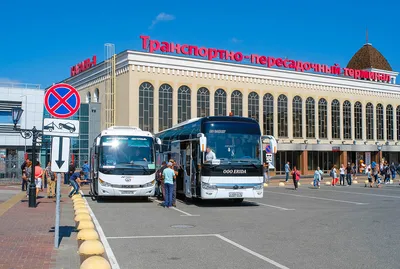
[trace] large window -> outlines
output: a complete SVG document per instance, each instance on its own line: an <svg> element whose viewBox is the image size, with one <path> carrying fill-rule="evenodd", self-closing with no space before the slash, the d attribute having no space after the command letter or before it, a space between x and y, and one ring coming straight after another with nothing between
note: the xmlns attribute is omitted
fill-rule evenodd
<svg viewBox="0 0 400 269"><path fill-rule="evenodd" d="M236 90L232 92L231 97L231 113L232 111L235 116L241 116L243 115L242 106L243 108L242 101L242 94L240 91Z"/></svg>
<svg viewBox="0 0 400 269"><path fill-rule="evenodd" d="M367 103L366 108L366 136L367 140L373 140L374 138L374 119L373 114L374 116L374 111L373 104L371 103Z"/></svg>
<svg viewBox="0 0 400 269"><path fill-rule="evenodd" d="M278 137L288 137L288 125L287 127L288 121L288 100L286 96L282 94L278 96Z"/></svg>
<svg viewBox="0 0 400 269"><path fill-rule="evenodd" d="M363 126L362 122L363 120L362 105L360 102L356 102L354 108L354 113L355 127L354 125L355 131L355 139L362 139L363 130Z"/></svg>
<svg viewBox="0 0 400 269"><path fill-rule="evenodd" d="M384 138L384 125L383 106L382 104L378 104L376 107L376 121L377 135L377 139L379 140L383 140Z"/></svg>
<svg viewBox="0 0 400 269"><path fill-rule="evenodd" d="M397 140L400 140L400 106L397 106L396 111L396 116L397 132Z"/></svg>
<svg viewBox="0 0 400 269"><path fill-rule="evenodd" d="M143 82L139 87L139 128L145 131L153 132L154 131L153 126L154 117L153 112L153 100L154 88L152 84L147 82Z"/></svg>
<svg viewBox="0 0 400 269"><path fill-rule="evenodd" d="M394 139L393 130L393 109L392 105L388 105L386 108L386 118L387 126L386 124L387 136L387 140L392 140Z"/></svg>
<svg viewBox="0 0 400 269"><path fill-rule="evenodd" d="M296 138L302 138L302 98L299 96L295 96L293 99L293 109L292 113L293 123L293 137Z"/></svg>
<svg viewBox="0 0 400 269"><path fill-rule="evenodd" d="M344 135L344 139L351 139L351 104L350 102L346 100L343 104L343 121L344 127L343 125Z"/></svg>
<svg viewBox="0 0 400 269"><path fill-rule="evenodd" d="M319 132L319 138L327 138L327 103L326 99L322 98L321 98L318 103L318 114Z"/></svg>
<svg viewBox="0 0 400 269"><path fill-rule="evenodd" d="M198 89L197 94L197 117L206 117L210 115L210 104L209 106L210 99L210 93L208 89L204 87L202 87Z"/></svg>
<svg viewBox="0 0 400 269"><path fill-rule="evenodd" d="M273 123L274 103L273 96L268 93L264 95L263 102L263 134L266 135L273 135L274 133L274 121Z"/></svg>
<svg viewBox="0 0 400 269"><path fill-rule="evenodd" d="M218 89L217 91L216 89L214 100L214 115L217 116L225 116L227 115L226 110L226 96L227 98L226 92L222 89Z"/></svg>
<svg viewBox="0 0 400 269"><path fill-rule="evenodd" d="M255 119L257 121L259 121L259 95L255 92L251 92L248 96L248 117Z"/></svg>
<svg viewBox="0 0 400 269"><path fill-rule="evenodd" d="M306 137L309 138L315 138L315 101L313 98L309 97L306 100Z"/></svg>
<svg viewBox="0 0 400 269"><path fill-rule="evenodd" d="M185 86L181 86L178 90L178 123L185 121L191 118L191 91L189 87Z"/></svg>
<svg viewBox="0 0 400 269"><path fill-rule="evenodd" d="M340 139L340 102L336 99L334 99L331 104L331 113L332 131L332 138L335 139Z"/></svg>
<svg viewBox="0 0 400 269"><path fill-rule="evenodd" d="M86 103L91 103L91 93L88 91L86 95Z"/></svg>
<svg viewBox="0 0 400 269"><path fill-rule="evenodd" d="M164 84L160 86L159 91L159 131L172 127L172 92L173 90L171 86L167 84Z"/></svg>

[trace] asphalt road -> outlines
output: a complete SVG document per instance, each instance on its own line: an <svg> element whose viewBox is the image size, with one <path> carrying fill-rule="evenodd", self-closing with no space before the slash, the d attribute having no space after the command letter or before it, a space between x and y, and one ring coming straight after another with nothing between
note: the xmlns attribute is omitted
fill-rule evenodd
<svg viewBox="0 0 400 269"><path fill-rule="evenodd" d="M364 188L363 184L343 187L322 186L319 190L313 189L308 185L303 185L296 192L290 186L265 188L264 199L248 200L238 205L228 201L206 201L195 203L178 202L177 209L165 209L159 206L157 202L146 202L129 199L115 199L99 202L88 200L120 268L250 268L297 268L301 269L320 268L364 268L394 268L399 269L400 259L398 252L400 237L398 226L400 219L400 187L398 183L380 188Z"/></svg>

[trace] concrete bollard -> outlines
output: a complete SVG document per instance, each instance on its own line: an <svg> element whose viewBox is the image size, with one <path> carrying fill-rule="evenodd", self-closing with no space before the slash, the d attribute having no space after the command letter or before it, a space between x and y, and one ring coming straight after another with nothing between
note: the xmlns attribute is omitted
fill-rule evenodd
<svg viewBox="0 0 400 269"><path fill-rule="evenodd" d="M358 182L359 181L355 180L354 179L353 184L358 184Z"/></svg>
<svg viewBox="0 0 400 269"><path fill-rule="evenodd" d="M301 183L300 182L296 183L299 185L297 186L301 186Z"/></svg>
<svg viewBox="0 0 400 269"><path fill-rule="evenodd" d="M76 215L74 219L76 225L74 226L78 227L80 221L86 221L84 220L91 221L92 221L92 219L89 214L83 213Z"/></svg>
<svg viewBox="0 0 400 269"><path fill-rule="evenodd" d="M98 240L86 240L81 244L79 248L79 252L81 263L82 263L87 259L93 256L101 256L103 255L105 251L104 247L100 241Z"/></svg>
<svg viewBox="0 0 400 269"><path fill-rule="evenodd" d="M87 240L99 240L99 236L95 229L83 229L79 231L77 235L78 247L79 248L82 243Z"/></svg>
<svg viewBox="0 0 400 269"><path fill-rule="evenodd" d="M75 199L73 202L74 204L85 203L85 202L83 198L77 198L79 199Z"/></svg>
<svg viewBox="0 0 400 269"><path fill-rule="evenodd" d="M77 231L78 229L79 231L83 229L94 229L95 227L92 221L90 220L81 220L78 225L77 227Z"/></svg>
<svg viewBox="0 0 400 269"><path fill-rule="evenodd" d="M368 185L368 180L365 180L364 183L365 183L365 187L369 186Z"/></svg>
<svg viewBox="0 0 400 269"><path fill-rule="evenodd" d="M393 184L393 180L391 178L390 183L391 184Z"/></svg>
<svg viewBox="0 0 400 269"><path fill-rule="evenodd" d="M327 181L325 184L325 185L330 186L331 186L331 182Z"/></svg>
<svg viewBox="0 0 400 269"><path fill-rule="evenodd" d="M75 210L75 216L81 213L83 213L90 214L88 209L86 208L82 208Z"/></svg>
<svg viewBox="0 0 400 269"><path fill-rule="evenodd" d="M83 198L79 195L76 195L72 196L71 200L72 198L72 201L79 200L83 200Z"/></svg>
<svg viewBox="0 0 400 269"><path fill-rule="evenodd" d="M315 182L310 182L310 186L311 184L313 187L314 183Z"/></svg>
<svg viewBox="0 0 400 269"><path fill-rule="evenodd" d="M86 207L86 205L84 204L76 204L78 205L74 205L74 209L75 211L79 209L85 209Z"/></svg>
<svg viewBox="0 0 400 269"><path fill-rule="evenodd" d="M80 269L111 269L111 267L109 263L105 258L98 256L93 256L88 258L81 264Z"/></svg>
<svg viewBox="0 0 400 269"><path fill-rule="evenodd" d="M280 182L279 185L279 187L281 187L285 186L285 183L284 182Z"/></svg>

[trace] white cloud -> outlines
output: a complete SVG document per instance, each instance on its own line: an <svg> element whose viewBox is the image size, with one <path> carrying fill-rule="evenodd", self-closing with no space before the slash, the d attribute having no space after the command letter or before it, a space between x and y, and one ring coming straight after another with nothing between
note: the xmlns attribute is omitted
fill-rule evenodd
<svg viewBox="0 0 400 269"><path fill-rule="evenodd" d="M0 84L16 84L21 83L20 81L8 78L2 77L0 77Z"/></svg>
<svg viewBox="0 0 400 269"><path fill-rule="evenodd" d="M175 19L175 16L173 15L162 12L163 13L158 14L154 20L153 19L151 26L150 24L149 29L152 29L157 23L167 21L171 21Z"/></svg>
<svg viewBox="0 0 400 269"><path fill-rule="evenodd" d="M234 37L231 39L231 42L236 43L241 43L243 40L238 39Z"/></svg>

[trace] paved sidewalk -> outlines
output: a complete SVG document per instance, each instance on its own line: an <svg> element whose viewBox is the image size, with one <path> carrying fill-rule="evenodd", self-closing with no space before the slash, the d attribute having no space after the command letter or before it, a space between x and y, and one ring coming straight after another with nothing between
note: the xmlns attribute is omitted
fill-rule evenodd
<svg viewBox="0 0 400 269"><path fill-rule="evenodd" d="M43 192L39 193L38 204L36 208L29 208L27 199L24 192L19 191L6 201L3 200L0 206L0 269L18 269L22 268L37 269L56 269L79 268L79 257L77 253L76 233L74 227L73 216L73 207L72 202L67 196L69 189L67 185L62 185L61 212L60 230L61 242L59 249L54 249L54 234L55 214L56 200L42 197L47 193ZM10 186L2 186L0 190L12 189L15 194L15 189ZM68 256L68 261L64 258Z"/></svg>

